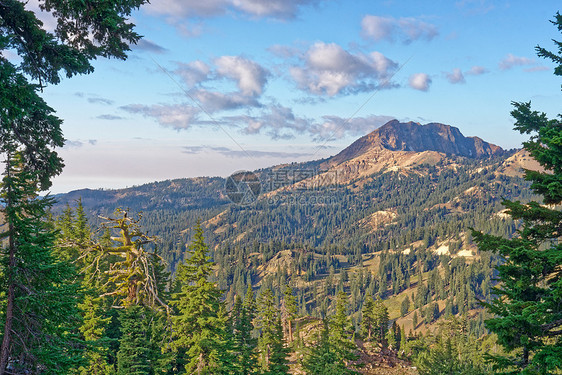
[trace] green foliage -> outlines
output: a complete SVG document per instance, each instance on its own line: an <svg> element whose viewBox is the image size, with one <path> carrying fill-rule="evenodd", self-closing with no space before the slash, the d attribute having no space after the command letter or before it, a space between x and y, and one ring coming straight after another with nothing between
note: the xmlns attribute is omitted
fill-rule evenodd
<svg viewBox="0 0 562 375"><path fill-rule="evenodd" d="M289 368L288 364L289 348L285 345L285 341L283 335L283 330L280 317L275 325L275 334L271 348L269 359L267 367L263 372L264 375L287 375Z"/></svg>
<svg viewBox="0 0 562 375"><path fill-rule="evenodd" d="M122 310L120 315L121 331L120 347L117 355L118 363L117 375L149 375L151 370L150 357L150 335L146 324L148 311L146 307L138 305L129 305Z"/></svg>
<svg viewBox="0 0 562 375"><path fill-rule="evenodd" d="M467 333L466 322L455 318L445 321L441 324L439 330L436 334L420 338L408 343L405 347L406 351L413 351L413 359L420 375L436 375L447 374L470 375L489 374L491 369L485 363L484 354L487 349L483 346L472 336Z"/></svg>
<svg viewBox="0 0 562 375"><path fill-rule="evenodd" d="M389 316L388 315L388 310L381 299L376 299L373 309L374 329L375 336L379 343L384 343L385 335L388 329Z"/></svg>
<svg viewBox="0 0 562 375"><path fill-rule="evenodd" d="M83 296L78 282L75 268L67 261L56 259L54 247L56 233L45 219L46 215L45 210L53 203L50 198L39 199L37 195L36 176L27 166L21 153L8 153L5 172L1 187L2 199L6 204L4 210L6 223L0 236L2 251L0 280L4 296L5 312L2 318L4 326L4 334L2 338L2 362L0 373L8 366L19 373L40 371L46 374L66 374L71 367L76 367L82 363L83 344L80 339L78 329L81 323L81 319L77 306Z"/></svg>
<svg viewBox="0 0 562 375"><path fill-rule="evenodd" d="M219 354L224 336L226 319L221 313L221 299L222 293L213 283L208 280L213 264L207 254L208 250L200 223L195 228L194 240L188 249L184 263L180 264L178 268L175 282L179 291L173 293L170 303L175 309L172 319L172 347L177 351L184 350L186 357L186 372L191 373L203 374L214 373L220 367Z"/></svg>
<svg viewBox="0 0 562 375"><path fill-rule="evenodd" d="M406 315L409 311L410 307L410 300L408 296L406 296L403 300L401 304L400 311L402 317Z"/></svg>
<svg viewBox="0 0 562 375"><path fill-rule="evenodd" d="M106 310L108 306L100 295L103 293L102 284L93 271L92 263L93 257L86 251L92 244L92 236L81 201L79 200L75 209L68 206L54 223L58 233L55 250L59 258L75 264L79 270L79 276L84 294L84 299L78 305L83 321L80 331L86 343L86 349L83 355L87 363L79 368L78 372L82 375L93 374L112 374L113 366L108 363L108 352L110 341L106 334L107 327L110 323L111 319Z"/></svg>
<svg viewBox="0 0 562 375"><path fill-rule="evenodd" d="M353 336L353 331L349 320L348 307L349 302L348 300L348 296L344 291L340 291L336 297L335 304L335 314L329 319L330 336L330 340L335 351L342 359L349 360L355 359L354 348L355 350L355 344L351 339Z"/></svg>
<svg viewBox="0 0 562 375"><path fill-rule="evenodd" d="M367 341L371 340L371 336L375 325L374 310L375 302L372 297L369 297L365 300L362 311L361 330L362 335L366 338Z"/></svg>
<svg viewBox="0 0 562 375"><path fill-rule="evenodd" d="M281 314L284 331L286 331L289 344L293 343L293 321L297 316L298 308L296 298L293 294L293 289L287 284L283 293L283 301Z"/></svg>
<svg viewBox="0 0 562 375"><path fill-rule="evenodd" d="M554 44L558 47L558 52L552 52L546 49L539 46L536 46L537 55L544 58L548 59L558 64L554 70L554 74L557 75L562 76L562 41L553 40ZM558 12L557 12L553 21L551 21L557 28L558 30L562 32L562 15Z"/></svg>
<svg viewBox="0 0 562 375"><path fill-rule="evenodd" d="M57 147L62 147L64 143L61 127L62 120L54 116L54 112L36 92L37 87L27 82L26 76L20 72L4 57L0 55L0 106L2 110L0 114L0 149L1 153L20 151L26 167L33 175L33 179L40 183L38 187L42 190L47 188L51 185L50 178L60 173L63 166L62 160L53 149ZM3 39L0 38L0 49L5 49ZM20 5L23 10L23 5L16 1L11 1ZM3 6L0 6L0 18L2 11Z"/></svg>
<svg viewBox="0 0 562 375"><path fill-rule="evenodd" d="M330 328L327 320L323 320L322 328L318 334L316 343L310 347L303 360L303 367L307 375L348 375L359 374L355 371L347 368L344 360L334 347L331 339L330 338Z"/></svg>
<svg viewBox="0 0 562 375"><path fill-rule="evenodd" d="M277 307L271 289L265 289L258 298L257 305L257 322L257 326L260 330L260 335L258 340L259 360L263 372L267 374L285 374L289 367L285 368L287 361L288 351L284 346L283 334L280 317L280 312Z"/></svg>
<svg viewBox="0 0 562 375"><path fill-rule="evenodd" d="M543 374L562 370L562 282L562 245L559 241L561 232L562 212L553 206L562 203L562 123L557 119L548 119L546 114L531 110L531 103L513 103L515 107L511 114L516 120L515 129L522 133L531 135L530 140L524 143L524 147L545 171L526 171L526 179L532 181L531 188L543 196L545 205L534 202L523 204L506 200L504 204L512 218L523 222L516 237L511 239L475 232L474 236L481 249L498 252L504 260L497 268L500 284L493 290L496 297L486 308L496 316L486 322L487 327L498 336L498 342L512 355L494 357L498 369L506 373ZM560 56L538 47L539 55L551 59L559 64L555 73L560 74ZM562 18L558 13L555 23L562 32ZM559 48L561 43L555 41Z"/></svg>
<svg viewBox="0 0 562 375"><path fill-rule="evenodd" d="M256 373L257 367L257 339L253 334L254 329L253 322L256 316L256 304L251 287L249 287L243 302L241 297L237 296L229 319L229 325L232 332L232 351L235 358L233 367L229 373L233 374L247 375Z"/></svg>

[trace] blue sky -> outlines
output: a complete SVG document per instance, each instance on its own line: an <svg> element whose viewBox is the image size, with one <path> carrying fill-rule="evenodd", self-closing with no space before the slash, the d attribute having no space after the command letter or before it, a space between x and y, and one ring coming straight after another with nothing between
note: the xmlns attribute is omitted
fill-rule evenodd
<svg viewBox="0 0 562 375"><path fill-rule="evenodd" d="M512 130L510 101L532 101L534 108L555 116L560 110L560 79L552 74L554 64L536 57L534 46L554 47L550 39L562 38L550 21L559 9L559 1L465 1L259 0L154 0L132 16L139 32L146 38L133 49L128 60L98 60L94 74L65 80L59 85L46 88L44 96L64 121L63 130L68 141L61 153L66 162L65 172L54 180L53 193L80 188L116 188L171 178L222 175L286 162L316 159L335 154L347 145L393 118L423 123L438 122L456 126L467 136L475 135L506 148L519 147L523 138Z"/></svg>

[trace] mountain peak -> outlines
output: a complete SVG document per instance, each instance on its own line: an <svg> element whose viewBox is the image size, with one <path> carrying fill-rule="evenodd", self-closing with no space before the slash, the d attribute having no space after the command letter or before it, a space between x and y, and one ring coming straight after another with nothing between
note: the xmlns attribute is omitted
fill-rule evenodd
<svg viewBox="0 0 562 375"><path fill-rule="evenodd" d="M440 123L430 123L423 125L416 122L409 122L403 123L397 120L391 120L383 126L360 138L330 160L338 164L344 161L353 159L372 149L384 149L392 151L411 151L415 152L432 151L473 158L486 157L503 153L503 149L498 146L488 143L477 137L465 137L458 128Z"/></svg>

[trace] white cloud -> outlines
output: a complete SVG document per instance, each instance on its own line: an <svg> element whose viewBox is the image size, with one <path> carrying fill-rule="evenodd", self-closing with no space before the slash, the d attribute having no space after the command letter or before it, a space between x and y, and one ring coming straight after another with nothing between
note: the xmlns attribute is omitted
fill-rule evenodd
<svg viewBox="0 0 562 375"><path fill-rule="evenodd" d="M166 105L152 105L150 106L138 104L125 105L119 108L129 113L140 114L148 118L152 118L158 122L161 126L168 127L178 130L182 129L186 129L197 123L197 116L200 112L199 109L189 105L184 104Z"/></svg>
<svg viewBox="0 0 562 375"><path fill-rule="evenodd" d="M111 114L104 114L96 116L97 119L113 121L116 120L120 120L124 119L123 117Z"/></svg>
<svg viewBox="0 0 562 375"><path fill-rule="evenodd" d="M275 139L289 139L294 138L296 134L307 134L315 141L322 141L330 139L338 139L348 136L359 136L370 132L386 123L395 117L373 115L365 117L360 117L348 119L337 116L323 116L320 122L312 119L296 115L290 108L277 104L273 104L263 109L262 113L256 116L234 116L221 119L226 122L233 125L243 126L243 133L248 134L259 134L264 133Z"/></svg>
<svg viewBox="0 0 562 375"><path fill-rule="evenodd" d="M95 139L81 140L67 140L69 139L65 140L63 148L67 149L72 148L79 148L84 146L88 144L88 145L92 145L92 146L97 144L97 140Z"/></svg>
<svg viewBox="0 0 562 375"><path fill-rule="evenodd" d="M198 60L187 63L178 63L178 68L174 71L185 83L192 90L190 96L196 100L204 110L210 113L247 107L260 107L261 105L257 99L263 92L269 76L269 72L258 64L248 59L237 56L222 56L214 60L215 67L211 67L204 62ZM205 83L211 83L221 79L233 80L238 88L238 91L224 93L205 88Z"/></svg>
<svg viewBox="0 0 562 375"><path fill-rule="evenodd" d="M87 99L88 102L94 104L99 104L110 105L114 104L114 101L110 99L106 98L98 97L91 97Z"/></svg>
<svg viewBox="0 0 562 375"><path fill-rule="evenodd" d="M534 65L536 62L532 59L526 57L522 57L516 56L510 53L505 58L500 61L498 65L501 70L507 70L512 68L516 66L519 66Z"/></svg>
<svg viewBox="0 0 562 375"><path fill-rule="evenodd" d="M168 51L169 50L160 45L148 39L144 38L141 38L136 45L132 45L131 48L136 49L147 51L152 53L161 54L162 54Z"/></svg>
<svg viewBox="0 0 562 375"><path fill-rule="evenodd" d="M285 58L291 58L298 55L300 52L297 48L293 47L276 44L271 46L266 49L273 54L278 57Z"/></svg>
<svg viewBox="0 0 562 375"><path fill-rule="evenodd" d="M254 116L233 116L224 119L234 124L241 124L243 127L243 133L248 134L258 134L264 131L274 139L285 139L294 138L294 133L302 134L309 130L312 120L297 116L293 112L290 108L277 104L270 104L260 115Z"/></svg>
<svg viewBox="0 0 562 375"><path fill-rule="evenodd" d="M192 96L197 100L205 111L212 113L220 111L236 109L246 107L259 107L260 103L253 97L244 95L238 92L226 93L215 92L201 89L196 91Z"/></svg>
<svg viewBox="0 0 562 375"><path fill-rule="evenodd" d="M182 18L203 17L209 17L224 14L228 8L230 1L228 0L207 0L203 1L199 0L161 0L149 3L148 3L142 7L147 13L155 15L163 15L167 17L169 21L176 22Z"/></svg>
<svg viewBox="0 0 562 375"><path fill-rule="evenodd" d="M359 117L351 119L348 119L337 116L323 116L323 122L314 124L310 131L314 139L318 141L323 140L338 139L348 135L353 136L361 136L369 133L390 121L394 119L394 117L381 115L372 115L367 117Z"/></svg>
<svg viewBox="0 0 562 375"><path fill-rule="evenodd" d="M152 15L165 17L166 21L170 24L175 26L180 32L186 36L196 36L201 34L201 26L196 24L194 26L190 21L194 19L209 18L223 15L229 13L241 13L252 17L265 18L271 18L283 20L295 18L301 6L314 5L324 0L203 0L159 0L147 4L143 6L143 10Z"/></svg>
<svg viewBox="0 0 562 375"><path fill-rule="evenodd" d="M261 95L268 78L269 72L258 64L250 60L237 56L223 56L216 59L215 63L217 67L217 73L222 76L235 80L242 94L248 96L256 96Z"/></svg>
<svg viewBox="0 0 562 375"><path fill-rule="evenodd" d="M465 83L465 79L461 69L457 68L454 68L452 72L446 73L446 77L449 82L453 84L461 83Z"/></svg>
<svg viewBox="0 0 562 375"><path fill-rule="evenodd" d="M236 8L248 14L260 17L271 17L281 19L290 19L295 17L299 8L305 5L318 3L322 0L233 0L232 3Z"/></svg>
<svg viewBox="0 0 562 375"><path fill-rule="evenodd" d="M174 72L181 77L188 87L192 87L208 79L210 71L209 66L205 63L199 60L197 60L187 63L178 63L178 68Z"/></svg>
<svg viewBox="0 0 562 375"><path fill-rule="evenodd" d="M313 94L333 96L342 93L350 93L371 90L376 88L381 79L388 77L399 65L378 52L374 52L368 55L360 54L353 54L345 50L340 46L333 43L328 44L317 42L308 50L304 59L304 66L295 66L290 69L290 73L299 88Z"/></svg>
<svg viewBox="0 0 562 375"><path fill-rule="evenodd" d="M199 154L203 152L215 152L228 157L241 158L239 157L245 158L249 157L256 158L277 158L288 157L295 158L312 155L311 153L289 152L253 150L251 149L246 150L236 149L220 146L183 146L183 152L187 154Z"/></svg>
<svg viewBox="0 0 562 375"><path fill-rule="evenodd" d="M545 71L549 71L550 69L549 67L545 66L534 66L536 67L532 67L524 69L525 72L534 72Z"/></svg>
<svg viewBox="0 0 562 375"><path fill-rule="evenodd" d="M1 50L0 52L0 56L5 57L8 61L15 62L13 63L18 62L22 60L20 56L13 50Z"/></svg>
<svg viewBox="0 0 562 375"><path fill-rule="evenodd" d="M366 15L361 22L363 37L377 41L386 40L393 42L397 39L402 40L405 44L420 39L431 40L439 34L436 26L414 18L404 18L384 17L372 15Z"/></svg>
<svg viewBox="0 0 562 375"><path fill-rule="evenodd" d="M470 75L480 75L490 72L485 67L479 66L472 66L470 70L466 72L465 73L465 74Z"/></svg>
<svg viewBox="0 0 562 375"><path fill-rule="evenodd" d="M424 91L428 91L429 87L432 82L431 78L426 74L424 73L416 73L411 75L409 79L409 86L417 90Z"/></svg>

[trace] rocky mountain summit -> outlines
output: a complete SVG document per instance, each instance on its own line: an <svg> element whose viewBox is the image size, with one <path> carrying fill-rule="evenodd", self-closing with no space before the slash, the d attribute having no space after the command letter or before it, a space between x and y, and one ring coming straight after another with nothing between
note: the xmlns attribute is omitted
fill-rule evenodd
<svg viewBox="0 0 562 375"><path fill-rule="evenodd" d="M503 148L484 141L477 137L466 137L455 127L439 123L431 123L424 125L413 122L402 123L397 120L392 120L374 131L360 138L338 154L330 159L331 164L339 164L348 160L354 159L372 150L409 151L414 152L433 151L453 155L475 158L488 157L504 153Z"/></svg>

